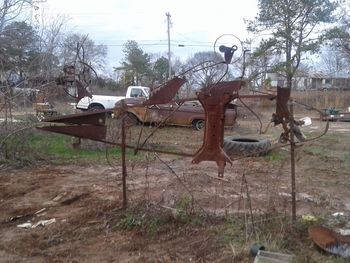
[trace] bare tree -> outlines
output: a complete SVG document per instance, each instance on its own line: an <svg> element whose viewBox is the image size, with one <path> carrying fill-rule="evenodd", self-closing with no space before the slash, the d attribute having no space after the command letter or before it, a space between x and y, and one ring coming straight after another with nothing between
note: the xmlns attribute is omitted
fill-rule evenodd
<svg viewBox="0 0 350 263"><path fill-rule="evenodd" d="M47 80L47 81L51 80L56 76L57 76L62 69L59 59L61 48L64 38L64 36L68 19L66 16L59 16L54 19L46 19L44 16L40 22L39 42L39 50L40 54L36 59L32 66L33 68L33 72L38 69L35 73L43 79Z"/></svg>
<svg viewBox="0 0 350 263"><path fill-rule="evenodd" d="M329 74L333 74L337 72L343 72L349 69L350 69L349 62L350 62L341 50L333 49L332 50L326 49L321 53L320 60L321 58L320 65L321 69Z"/></svg>
<svg viewBox="0 0 350 263"><path fill-rule="evenodd" d="M193 89L198 89L202 87L210 85L215 83L222 78L227 79L233 76L230 71L227 71L227 66L223 63L219 63L224 61L223 60L222 56L215 52L210 51L206 52L198 52L192 57L187 60L187 66L190 68L199 65L197 68L198 70L188 72L190 73L188 79L189 85L191 85Z"/></svg>
<svg viewBox="0 0 350 263"><path fill-rule="evenodd" d="M62 45L61 56L63 64L78 60L83 61L88 64L92 66L94 69L99 70L97 69L103 70L105 65L105 61L108 51L106 45L96 45L94 41L90 39L88 35L83 35L78 33L74 33L66 36Z"/></svg>
<svg viewBox="0 0 350 263"><path fill-rule="evenodd" d="M16 20L23 13L23 9L32 7L34 1L30 0L3 0L1 5L0 3L0 32L2 32L5 26L9 23Z"/></svg>
<svg viewBox="0 0 350 263"><path fill-rule="evenodd" d="M350 72L350 28L349 30L350 24L350 0L345 0L342 4L337 26L330 30L327 36L331 39L327 45L327 49L331 48L335 55L339 55L338 62L342 64L340 66L345 66L345 69ZM346 65L342 65L344 61ZM333 61L333 63L337 61ZM334 60L334 54L333 57Z"/></svg>

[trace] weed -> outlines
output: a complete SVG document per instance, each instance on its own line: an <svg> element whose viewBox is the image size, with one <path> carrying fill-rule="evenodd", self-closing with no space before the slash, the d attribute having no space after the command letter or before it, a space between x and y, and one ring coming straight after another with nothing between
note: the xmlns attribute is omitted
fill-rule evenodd
<svg viewBox="0 0 350 263"><path fill-rule="evenodd" d="M345 155L344 158L345 162L349 165L350 165L350 153L349 153Z"/></svg>
<svg viewBox="0 0 350 263"><path fill-rule="evenodd" d="M176 217L180 222L184 223L188 223L191 221L193 209L193 202L191 198L189 197L184 197L177 202L175 206L177 211Z"/></svg>
<svg viewBox="0 0 350 263"><path fill-rule="evenodd" d="M194 226L202 226L204 222L203 217L202 215L198 214L194 214L191 218L191 224Z"/></svg>
<svg viewBox="0 0 350 263"><path fill-rule="evenodd" d="M143 207L133 207L123 211L118 215L117 220L116 226L122 229L126 230L137 229L145 234L153 235L163 231L170 227L172 224L172 217L168 211L158 210L150 207L146 209Z"/></svg>
<svg viewBox="0 0 350 263"><path fill-rule="evenodd" d="M33 132L28 123L9 123L6 125L0 125L0 163L13 163L17 166L21 166L32 163L36 158L36 153L32 151L28 142L28 138L30 137Z"/></svg>
<svg viewBox="0 0 350 263"><path fill-rule="evenodd" d="M305 148L305 151L313 155L321 155L325 153L324 149L319 146L307 146L309 147Z"/></svg>
<svg viewBox="0 0 350 263"><path fill-rule="evenodd" d="M279 162L283 161L286 157L280 152L277 152L273 151L274 152L267 153L269 154L265 156L265 160L266 159L269 161L275 162Z"/></svg>
<svg viewBox="0 0 350 263"><path fill-rule="evenodd" d="M129 212L126 213L121 215L121 217L118 225L124 229L128 229L129 230L138 225L136 220L133 214Z"/></svg>
<svg viewBox="0 0 350 263"><path fill-rule="evenodd" d="M242 245L246 242L245 241L243 235L242 227L243 223L238 217L230 216L226 216L224 219L224 229L222 237L222 241L225 243L229 243L233 241Z"/></svg>

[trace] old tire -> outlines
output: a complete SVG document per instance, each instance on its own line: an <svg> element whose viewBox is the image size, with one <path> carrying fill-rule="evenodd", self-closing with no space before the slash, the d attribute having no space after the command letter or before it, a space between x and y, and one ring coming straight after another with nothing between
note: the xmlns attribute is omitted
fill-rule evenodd
<svg viewBox="0 0 350 263"><path fill-rule="evenodd" d="M127 126L132 126L139 125L140 123L140 121L138 119L133 113L127 112L123 117L125 118L125 122Z"/></svg>
<svg viewBox="0 0 350 263"><path fill-rule="evenodd" d="M98 104L93 104L88 107L88 111L100 111L105 109L102 105Z"/></svg>
<svg viewBox="0 0 350 263"><path fill-rule="evenodd" d="M271 144L270 140L266 139L262 139L243 137L232 136L224 137L224 141L223 148L227 155L232 156L259 156L266 155L268 152L271 146Z"/></svg>

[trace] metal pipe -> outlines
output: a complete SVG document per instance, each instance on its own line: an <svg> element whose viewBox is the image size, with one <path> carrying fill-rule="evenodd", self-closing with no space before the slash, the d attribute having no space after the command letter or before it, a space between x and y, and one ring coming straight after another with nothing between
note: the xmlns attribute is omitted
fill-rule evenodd
<svg viewBox="0 0 350 263"><path fill-rule="evenodd" d="M289 101L290 111L289 121L290 127L290 137L291 157L291 186L292 190L291 194L292 198L292 222L295 223L296 221L296 191L295 164L295 149L294 132L293 127L294 129L294 106L293 108L294 101L292 100L293 101Z"/></svg>
<svg viewBox="0 0 350 263"><path fill-rule="evenodd" d="M122 178L123 196L123 208L125 209L127 206L127 199L126 190L127 192L126 185L126 178L127 174L126 165L126 141L125 122L125 118L122 118L121 136L122 138L121 146L122 162ZM122 102L122 107L123 111L125 107L125 103L123 100Z"/></svg>

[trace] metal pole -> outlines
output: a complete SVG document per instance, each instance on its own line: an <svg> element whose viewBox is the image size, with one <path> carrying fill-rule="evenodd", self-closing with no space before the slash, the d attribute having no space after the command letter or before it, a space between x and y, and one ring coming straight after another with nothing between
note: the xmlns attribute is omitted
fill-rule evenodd
<svg viewBox="0 0 350 263"><path fill-rule="evenodd" d="M126 167L126 142L125 123L125 119L123 116L121 125L122 125L121 133L122 137L121 147L122 161L122 178L123 196L123 208L125 209L127 206L126 181L127 172ZM124 100L123 102L122 100L122 106L124 113L125 104Z"/></svg>
<svg viewBox="0 0 350 263"><path fill-rule="evenodd" d="M294 111L293 106L294 102L293 101L289 101L290 109L290 115L289 119L290 129L290 135L291 163L291 187L292 193L291 191L292 199L292 222L295 223L296 221L296 187L295 168L295 149L294 132L293 127L294 129Z"/></svg>
<svg viewBox="0 0 350 263"><path fill-rule="evenodd" d="M171 79L171 74L172 70L171 65L171 58L170 41L170 18L171 16L169 12L166 13L167 19L167 27L168 43L168 79Z"/></svg>

